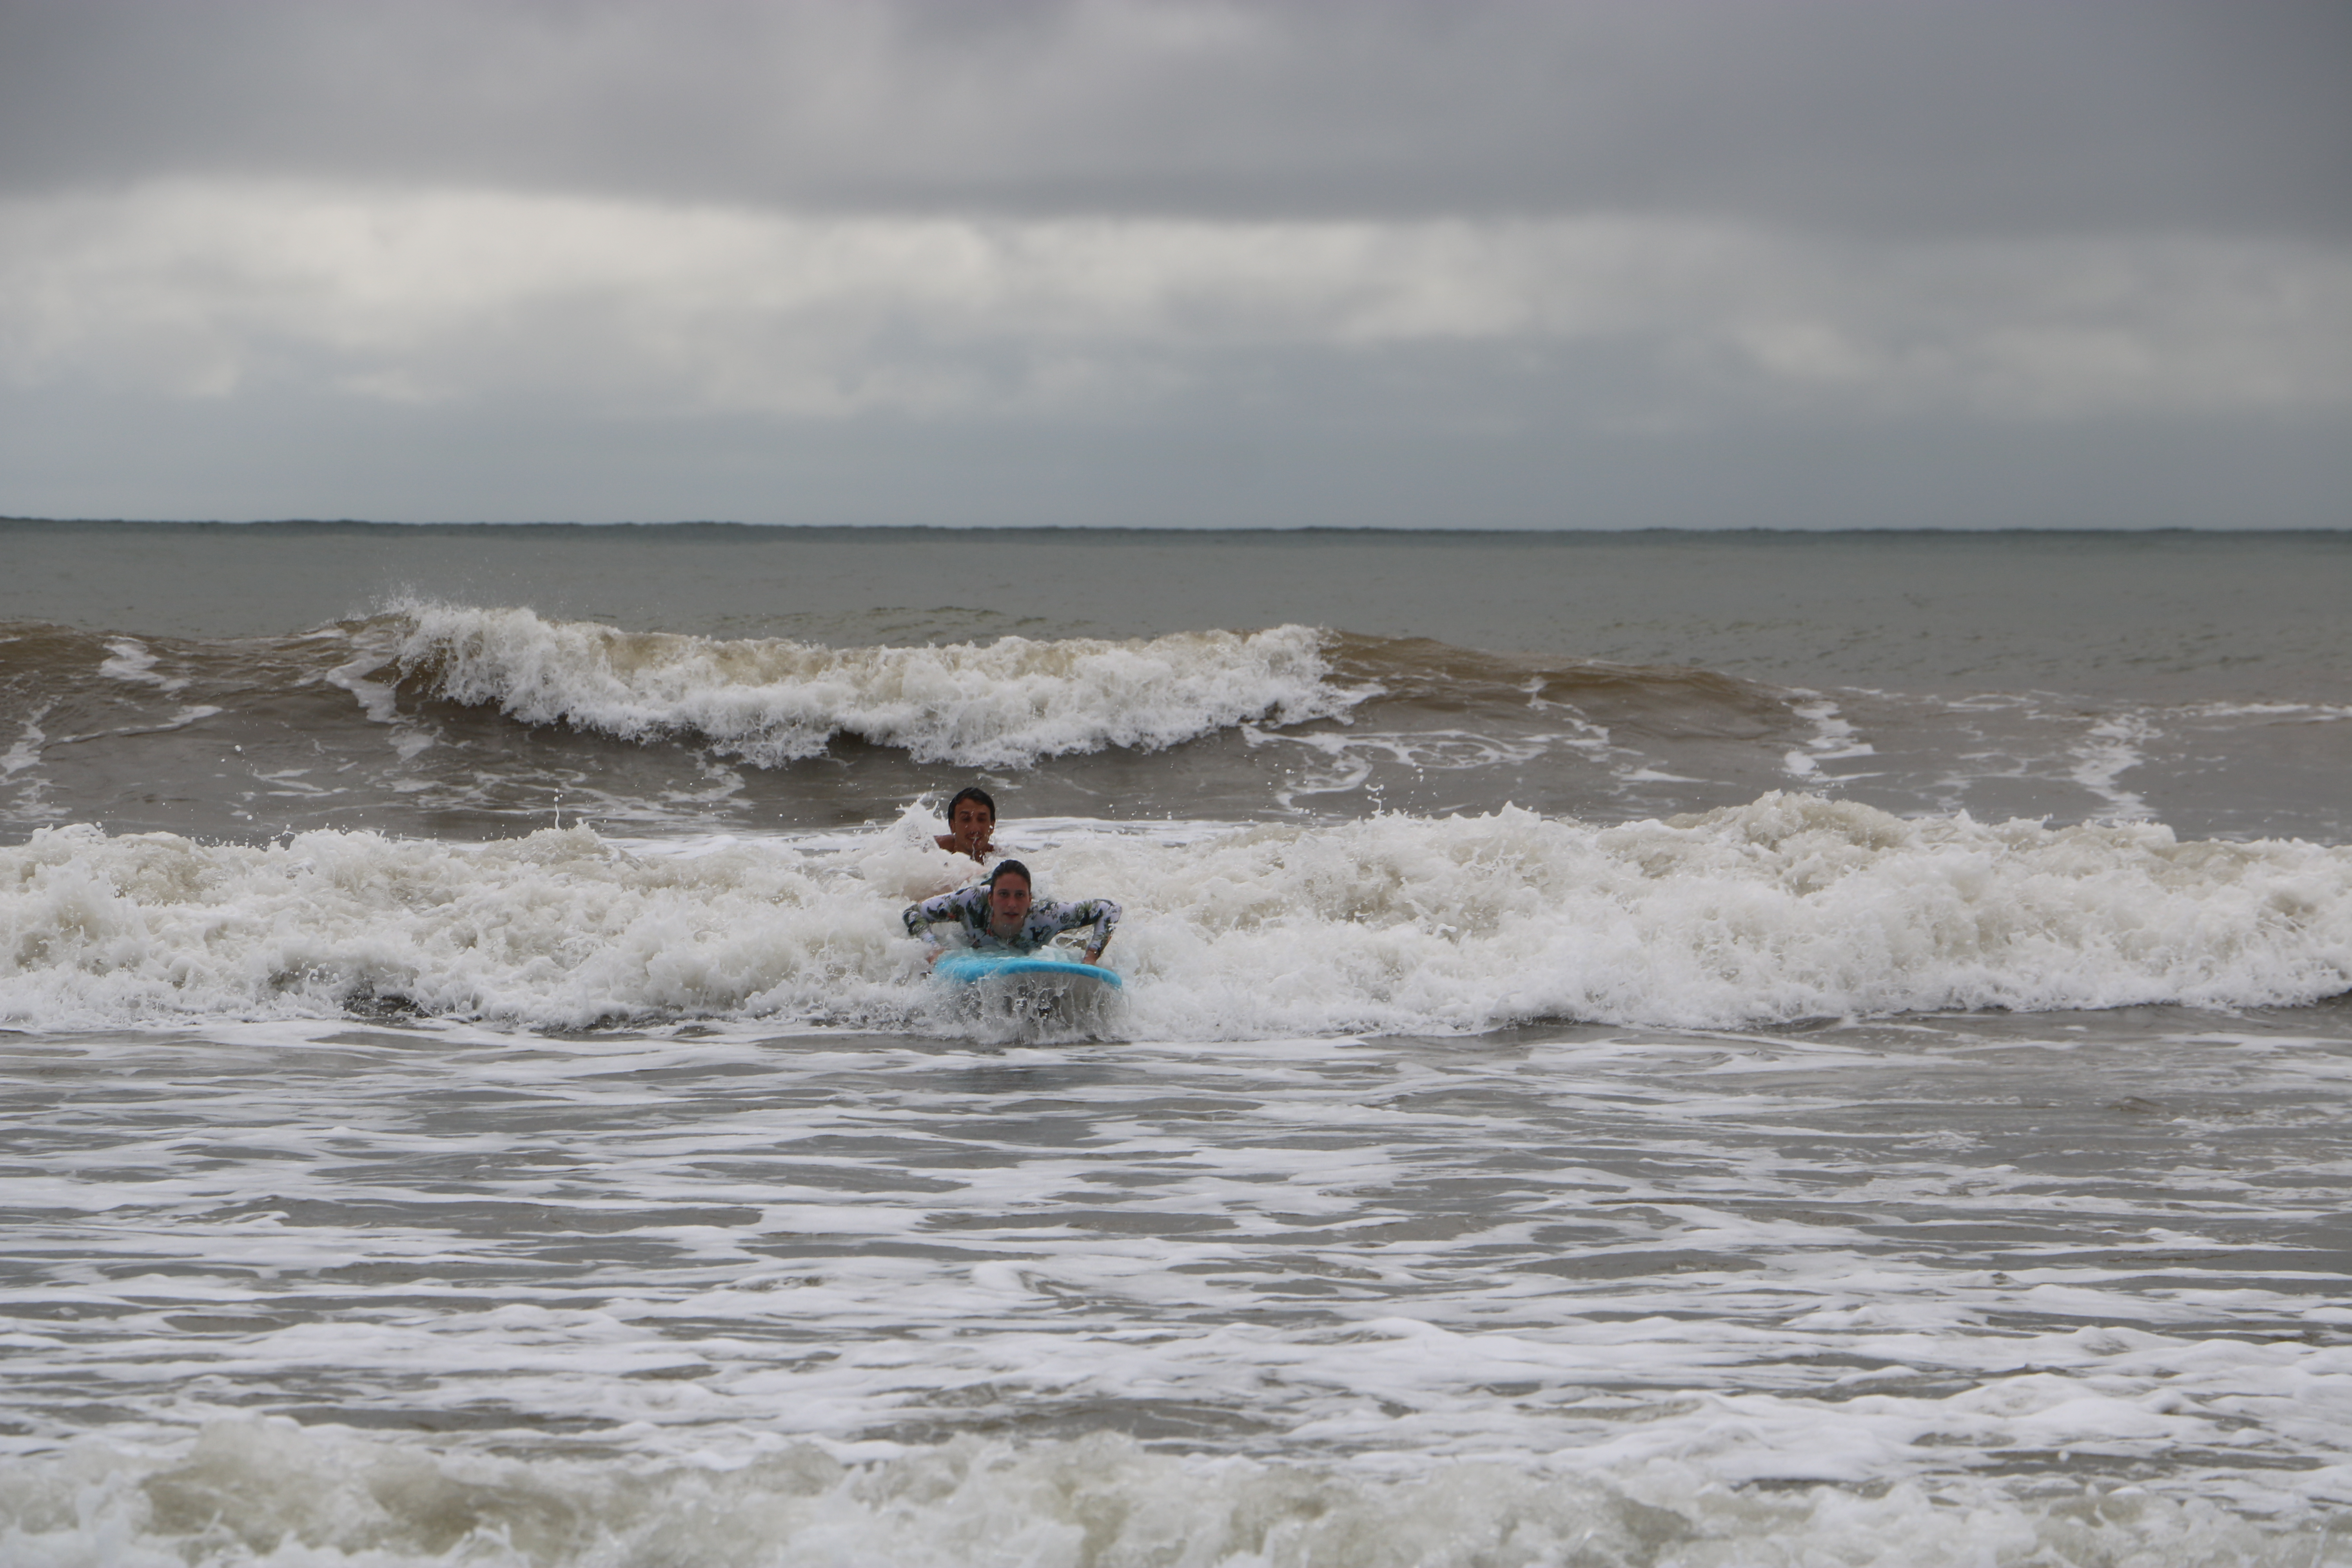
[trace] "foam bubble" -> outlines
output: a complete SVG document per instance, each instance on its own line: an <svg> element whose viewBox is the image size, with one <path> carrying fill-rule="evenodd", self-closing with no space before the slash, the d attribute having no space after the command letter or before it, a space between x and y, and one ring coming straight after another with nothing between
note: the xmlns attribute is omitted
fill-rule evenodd
<svg viewBox="0 0 2352 1568"><path fill-rule="evenodd" d="M1286 722L1338 714L1367 694L1329 684L1319 630L1292 625L1248 635L1212 630L1132 640L1003 638L988 645L836 648L780 639L726 640L542 619L530 610L415 604L401 607L404 626L391 658L405 678L452 701L494 706L525 722L571 725L635 741L693 733L722 752L769 766L819 754L840 734L906 751L918 760L975 766L1025 766L1048 757L1119 747L1158 749L1268 715ZM339 671L367 701L362 672Z"/></svg>
<svg viewBox="0 0 2352 1568"><path fill-rule="evenodd" d="M2030 1011L2170 1003L2218 1007L2305 1004L2352 989L2352 848L2294 842L2180 842L2164 826L1900 818L1855 804L1779 794L1703 816L1601 827L1517 810L1442 819L1386 816L1334 826L1256 826L1207 837L1070 830L1031 858L1042 897L1111 896L1129 910L1109 960L1128 975L1132 1028L1148 1037L1196 1039L1489 1028L1537 1017L1716 1027L1797 1018L1989 1007ZM51 1026L202 1016L289 1016L380 1006L555 1027L657 1016L726 1016L907 1026L925 1006L926 986L898 911L961 875L913 814L849 840L727 839L686 855L632 852L578 827L478 847L323 831L258 847L52 827L0 854L0 1016Z"/></svg>

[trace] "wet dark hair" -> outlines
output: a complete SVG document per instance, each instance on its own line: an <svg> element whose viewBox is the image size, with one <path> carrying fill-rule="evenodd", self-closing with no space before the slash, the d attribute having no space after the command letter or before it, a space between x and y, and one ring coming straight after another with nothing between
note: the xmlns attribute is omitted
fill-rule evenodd
<svg viewBox="0 0 2352 1568"><path fill-rule="evenodd" d="M960 791L949 802L943 814L951 824L957 805L967 800L975 801L988 810L992 824L998 811L992 796L985 790L971 785Z"/></svg>
<svg viewBox="0 0 2352 1568"><path fill-rule="evenodd" d="M1034 880L1026 867L1020 860L1008 858L1001 861L991 872L985 884L992 892L998 880L1009 873L1017 874L1034 891Z"/></svg>

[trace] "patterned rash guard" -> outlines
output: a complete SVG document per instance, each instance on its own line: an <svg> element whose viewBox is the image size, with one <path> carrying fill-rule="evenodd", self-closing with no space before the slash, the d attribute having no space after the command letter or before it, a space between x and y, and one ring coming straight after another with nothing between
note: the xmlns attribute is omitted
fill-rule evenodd
<svg viewBox="0 0 2352 1568"><path fill-rule="evenodd" d="M972 948L1027 952L1044 943L1058 933L1086 926L1094 928L1088 949L1098 952L1108 942L1123 910L1116 901L1100 898L1068 903L1046 900L1033 902L1021 931L1011 942L1001 942L989 931L989 889L986 883L979 883L907 907L902 918L910 935L929 940L931 924L953 921L961 926Z"/></svg>

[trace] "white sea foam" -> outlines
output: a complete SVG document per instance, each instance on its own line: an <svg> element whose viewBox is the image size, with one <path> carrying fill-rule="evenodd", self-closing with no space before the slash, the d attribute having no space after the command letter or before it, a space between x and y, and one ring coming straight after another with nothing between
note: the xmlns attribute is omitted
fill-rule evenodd
<svg viewBox="0 0 2352 1568"><path fill-rule="evenodd" d="M1329 683L1319 630L1293 625L1247 635L1211 630L1131 640L1003 638L991 644L837 648L781 639L725 640L543 619L530 610L415 604L401 608L406 623L393 658L406 677L457 702L489 705L528 723L565 724L636 741L687 733L762 766L820 754L836 735L906 750L918 760L975 766L1026 766L1045 758L1115 747L1161 748L1261 717L1290 721L1338 714L1369 693ZM346 670L347 684L369 701L360 673Z"/></svg>
<svg viewBox="0 0 2352 1568"><path fill-rule="evenodd" d="M107 839L91 828L44 830L20 849L2 851L0 1016L71 1023L178 1015L304 1016L365 997L393 997L424 1011L573 1026L656 1010L835 1012L903 998L908 956L894 948L896 906L783 854L736 847L689 859L644 860L611 849L586 829L551 830L481 847L321 831L262 847L206 846L165 834Z"/></svg>
<svg viewBox="0 0 2352 1568"><path fill-rule="evenodd" d="M1259 826L1185 843L1109 830L1066 835L1032 858L1044 896L1110 895L1129 910L1110 961L1125 973L1139 1035L1198 1039L1409 1030L1477 1030L1544 1016L1695 1026L1951 1008L2063 1009L2169 1002L2221 1007L2305 1004L2352 988L2352 848L2288 841L2181 843L2161 826L1907 821L1859 805L1776 793L1744 806L1671 821L1597 826L1517 811L1436 820L1392 816L1328 826ZM259 847L49 827L0 854L0 1018L48 1026L184 1017L315 1016L357 1003L541 1026L683 1015L908 1024L926 1005L919 963L897 917L905 901L957 879L957 865L901 822L843 845L742 838L690 857L634 854L578 827L478 847L320 831Z"/></svg>
<svg viewBox="0 0 2352 1568"><path fill-rule="evenodd" d="M2223 1563L2310 1568L2348 1561L2323 1519L2260 1522L2198 1500L2182 1502L2125 1485L2036 1495L1988 1481L1896 1486L1873 1496L1824 1488L1774 1495L1726 1489L1669 1463L1593 1480L1504 1462L1452 1462L1401 1476L1322 1465L1182 1459L1109 1436L1024 1446L969 1439L865 1458L807 1443L776 1445L739 1465L646 1466L586 1459L522 1459L447 1452L283 1422L228 1421L159 1453L126 1453L92 1443L66 1457L20 1467L0 1484L0 1554L20 1568L184 1568L190 1563L517 1564L659 1563L969 1565L1171 1564L1173 1568L1470 1568L1479 1564L1671 1563L1688 1568L1822 1563L1961 1568L1993 1563Z"/></svg>
<svg viewBox="0 0 2352 1568"><path fill-rule="evenodd" d="M364 715L371 721L395 729L394 751L403 762L410 761L436 743L436 738L427 729L404 720L398 710L398 686L378 654L364 652L328 671L324 678L328 683L352 694L358 700Z"/></svg>
<svg viewBox="0 0 2352 1568"><path fill-rule="evenodd" d="M1791 711L1813 723L1814 734L1801 746L1784 752L1782 768L1791 776L1811 784L1827 782L1822 763L1874 755L1875 746L1860 739L1856 727L1843 715L1837 702L1811 696L1811 700L1793 703ZM1841 775L1837 782L1870 775Z"/></svg>
<svg viewBox="0 0 2352 1568"><path fill-rule="evenodd" d="M0 781L5 781L16 773L36 766L39 763L42 746L48 739L37 721L49 711L46 705L22 720L19 736L6 752L0 752Z"/></svg>
<svg viewBox="0 0 2352 1568"><path fill-rule="evenodd" d="M1281 733L1245 723L1241 732L1253 749L1278 744L1295 748L1308 762L1305 769L1291 769L1273 796L1284 809L1296 809L1315 796L1351 793L1366 784L1382 760L1412 770L1417 774L1517 766L1535 762L1555 747L1597 756L1609 751L1606 742L1588 734L1538 732L1506 738L1459 729L1429 730L1416 732L1349 730Z"/></svg>
<svg viewBox="0 0 2352 1568"><path fill-rule="evenodd" d="M117 637L107 642L110 657L100 662L100 674L129 683L151 685L166 691L179 690L188 683L185 677L165 677L155 673L159 658L146 645L133 638Z"/></svg>
<svg viewBox="0 0 2352 1568"><path fill-rule="evenodd" d="M2128 819L2143 818L2150 815L2142 795L2120 786L2121 776L2146 763L2146 750L2159 733L2147 718L2134 714L2116 714L2095 721L2073 747L2075 764L2072 775L2074 781L2107 803L2113 816Z"/></svg>
<svg viewBox="0 0 2352 1568"><path fill-rule="evenodd" d="M49 798L49 783L42 767L44 748L50 739L39 724L54 705L45 703L22 718L19 735L5 752L0 752L0 788L8 791L6 814L16 822L26 825L67 821L71 814Z"/></svg>

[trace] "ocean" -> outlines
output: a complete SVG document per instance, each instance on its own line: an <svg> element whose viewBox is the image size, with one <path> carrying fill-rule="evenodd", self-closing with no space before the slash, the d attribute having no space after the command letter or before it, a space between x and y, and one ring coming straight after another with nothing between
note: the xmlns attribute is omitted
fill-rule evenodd
<svg viewBox="0 0 2352 1568"><path fill-rule="evenodd" d="M1140 1565L2352 1564L2352 533L1411 533L7 523L0 541L0 1563ZM974 873L930 842L948 795L979 783L1045 897L1118 899L1122 1003L1079 1026L971 1015L929 979L900 910Z"/></svg>

